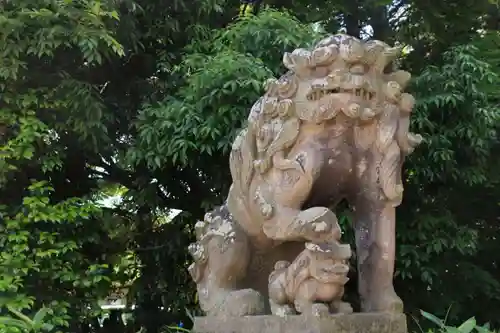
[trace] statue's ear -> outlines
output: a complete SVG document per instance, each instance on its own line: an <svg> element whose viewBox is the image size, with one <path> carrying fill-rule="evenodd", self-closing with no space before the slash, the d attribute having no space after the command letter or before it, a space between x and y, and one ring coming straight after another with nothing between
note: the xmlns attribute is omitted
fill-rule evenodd
<svg viewBox="0 0 500 333"><path fill-rule="evenodd" d="M398 83L401 87L402 89L406 88L411 79L411 75L409 72L402 70L398 70L396 71L385 75L387 81L394 81Z"/></svg>
<svg viewBox="0 0 500 333"><path fill-rule="evenodd" d="M291 53L285 52L282 60L283 64L286 68L290 70L300 77L309 76L312 65L311 62L311 52L307 50L303 49L296 49Z"/></svg>

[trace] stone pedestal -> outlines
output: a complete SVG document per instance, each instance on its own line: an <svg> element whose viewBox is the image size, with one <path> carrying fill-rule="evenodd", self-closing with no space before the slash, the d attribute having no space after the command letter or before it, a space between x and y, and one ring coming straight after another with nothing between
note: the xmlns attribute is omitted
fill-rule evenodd
<svg viewBox="0 0 500 333"><path fill-rule="evenodd" d="M321 317L309 317L300 315L283 317L273 316L257 316L229 318L199 317L195 318L194 332L197 333L407 333L407 327L406 316L402 314L362 313L356 313L348 315L333 315Z"/></svg>

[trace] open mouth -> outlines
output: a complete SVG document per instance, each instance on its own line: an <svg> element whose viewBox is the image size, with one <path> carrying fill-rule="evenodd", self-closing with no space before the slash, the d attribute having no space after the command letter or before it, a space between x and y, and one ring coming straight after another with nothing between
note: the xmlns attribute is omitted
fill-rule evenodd
<svg viewBox="0 0 500 333"><path fill-rule="evenodd" d="M349 267L346 265L342 265L336 264L336 265L324 267L322 269L325 273L329 273L329 274L341 276L347 274L349 270Z"/></svg>
<svg viewBox="0 0 500 333"><path fill-rule="evenodd" d="M329 89L317 88L311 90L306 97L308 101L318 101L327 95L331 95L341 93L348 93L356 96L361 98L366 101L370 101L374 99L375 93L367 90L363 88L349 89L342 89L338 88L334 89Z"/></svg>

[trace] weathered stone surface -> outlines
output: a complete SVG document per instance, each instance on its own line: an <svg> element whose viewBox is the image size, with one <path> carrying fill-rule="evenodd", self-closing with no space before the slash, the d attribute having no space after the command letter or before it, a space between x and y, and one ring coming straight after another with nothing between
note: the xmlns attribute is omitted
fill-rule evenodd
<svg viewBox="0 0 500 333"><path fill-rule="evenodd" d="M283 317L275 316L258 316L217 318L215 317L195 317L194 333L407 333L406 315L402 314L366 313L356 313L347 315L339 314L320 317L300 316L295 315Z"/></svg>
<svg viewBox="0 0 500 333"><path fill-rule="evenodd" d="M350 305L342 301L351 251L348 245L341 244L341 231L335 213L329 209L345 198L353 208L359 295L362 312L399 313L403 312L403 303L394 290L393 282L395 255L395 209L403 198L402 166L405 158L423 138L409 132L410 118L415 100L411 94L403 92L411 76L403 70L388 72L401 50L376 40L365 41L343 34L337 34L324 39L310 50L300 49L284 54L283 63L289 71L281 77L267 81L266 92L251 108L247 124L234 141L229 160L230 170L233 182L224 204L210 212L196 226L197 242L189 247L194 260L188 271L197 285L200 307L207 315L216 317L260 315L347 313L352 312Z"/></svg>

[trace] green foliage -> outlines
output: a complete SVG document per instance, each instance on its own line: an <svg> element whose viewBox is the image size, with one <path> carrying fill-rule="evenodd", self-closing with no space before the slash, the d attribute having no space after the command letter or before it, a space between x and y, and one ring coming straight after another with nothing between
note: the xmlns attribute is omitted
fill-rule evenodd
<svg viewBox="0 0 500 333"><path fill-rule="evenodd" d="M76 300L65 301L54 299L52 293L68 292L72 290L88 290L88 296L96 293L99 287L107 287L109 277L94 272L107 268L107 264L90 264L78 250L90 241L85 238L79 238L77 230L82 228L89 218L98 212L94 203L77 198L73 198L51 205L49 197L53 189L44 182L34 182L28 189L28 193L23 199L23 203L14 211L5 210L1 212L4 223L2 227L0 241L2 246L0 272L0 289L5 296L1 303L19 311L31 308L35 302L49 302L51 310L51 323L58 326L64 326L68 324L68 309ZM49 290L42 292L37 289L37 285L45 281L52 284ZM85 302L85 298L78 300ZM88 302L92 302L91 297Z"/></svg>
<svg viewBox="0 0 500 333"><path fill-rule="evenodd" d="M465 321L457 327L447 325L445 320L440 319L432 314L421 310L421 314L424 318L428 320L437 326L440 332L447 333L470 333L474 331L481 333L494 333L490 330L489 323L482 326L477 325L476 318L472 317Z"/></svg>
<svg viewBox="0 0 500 333"><path fill-rule="evenodd" d="M14 315L19 319L8 317L0 317L0 328L2 324L8 332L12 330L12 329L16 328L22 332L49 332L53 330L54 326L50 324L44 322L45 317L52 311L47 308L42 308L37 311L32 319L31 319L20 312L12 308L8 307L10 312Z"/></svg>
<svg viewBox="0 0 500 333"><path fill-rule="evenodd" d="M494 84L497 80L497 74L493 72L489 64L477 58L478 49L472 46L460 46L443 53L445 63L442 67L429 66L416 78L414 88L417 93L418 100L416 116L413 125L416 130L427 134L425 146L414 159L430 155L433 163L422 169L418 169L412 176L420 181L461 183L471 186L483 184L487 181L486 177L490 152L496 138L495 128L500 120L500 113L498 107L489 103L487 94L480 89L483 83Z"/></svg>
<svg viewBox="0 0 500 333"><path fill-rule="evenodd" d="M498 302L500 298L500 284L496 278L495 267L491 264L491 245L499 231L495 224L495 184L499 180L490 172L498 143L496 130L500 119L500 109L496 103L492 103L484 86L498 83L498 76L491 65L481 59L480 51L472 45L462 45L450 49L443 54L443 62L440 66L429 65L415 79L411 88L417 97L417 104L412 125L415 132L423 134L425 141L410 157L407 166L405 200L400 210L401 221L398 226L399 249L398 276L412 286L407 295L418 294L423 297L410 297L416 306L429 308L434 312L443 312L447 304L454 304L450 319L456 319L460 315L465 315L471 308L462 306L473 294L475 299L482 297L490 302ZM476 315L484 320L491 315L483 312ZM481 206L482 210L470 209ZM490 256L483 261L482 256ZM465 193L476 193L471 196ZM460 294L456 293L458 287Z"/></svg>
<svg viewBox="0 0 500 333"><path fill-rule="evenodd" d="M80 143L88 142L97 147L95 131L102 131L100 104L95 98L94 87L82 82L75 73L69 73L72 65L82 70L101 64L105 58L123 55L123 49L106 27L118 20L118 14L108 3L100 1L27 1L3 2L0 18L0 29L2 33L0 74L5 84L0 84L0 123L2 127L0 142L0 214L2 222L0 226L0 314L7 308L19 318L5 321L3 330L9 332L30 331L46 330L53 326L59 329L69 326L71 317L79 314L70 311L91 306L101 288L109 289L109 276L97 273L107 268L107 263L89 261L82 249L95 242L95 233L83 233L101 212L89 193L81 197L75 194L65 195L54 186L58 181L56 175L64 172L68 150L64 139L68 133L78 133ZM30 319L24 313L41 306L45 306Z"/></svg>
<svg viewBox="0 0 500 333"><path fill-rule="evenodd" d="M153 105L146 105L139 115L137 123L138 133L137 149L132 150L129 156L136 164L145 159L151 169L159 168L171 161L182 165L193 164L200 154L212 155L216 151L228 154L232 142L248 113L251 106L263 92L262 84L265 80L283 72L281 61L283 51L310 44L318 37L310 26L302 24L289 15L270 10L265 10L255 17L241 19L222 31L213 33L209 42L201 41L204 45L209 45L211 52L207 54L193 53L187 55L175 70L184 74L185 82L176 93ZM206 48L199 45L200 41L194 40L187 50L197 50Z"/></svg>

